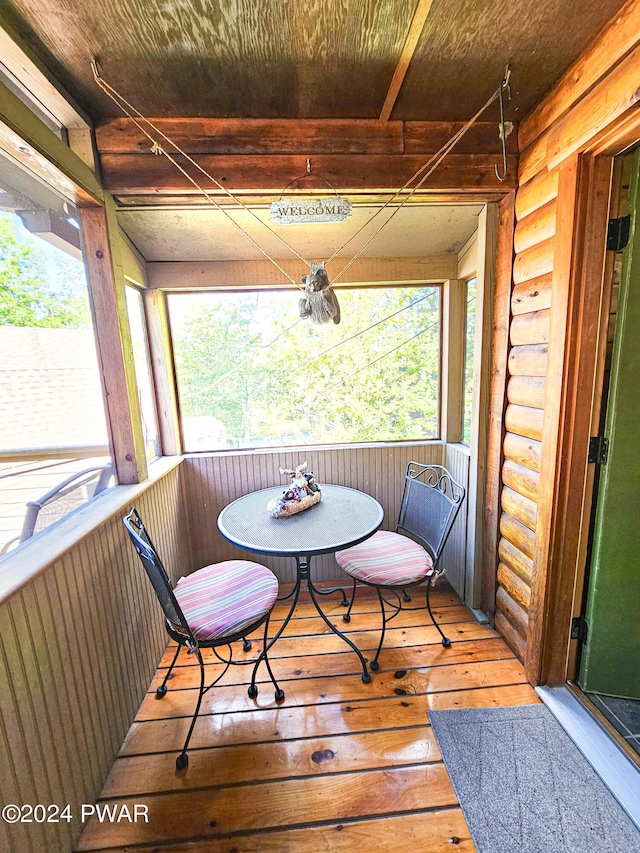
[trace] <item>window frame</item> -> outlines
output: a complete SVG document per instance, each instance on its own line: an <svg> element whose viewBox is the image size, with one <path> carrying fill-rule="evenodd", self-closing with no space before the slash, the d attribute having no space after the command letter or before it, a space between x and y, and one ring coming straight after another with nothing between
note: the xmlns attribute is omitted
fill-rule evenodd
<svg viewBox="0 0 640 853"><path fill-rule="evenodd" d="M467 348L468 340L467 330L468 310L468 290L470 281L475 283L476 291L473 298L477 307L478 291L477 293L478 279L477 272L464 278L464 293L463 342L462 373L461 404L461 415L460 442L467 447L471 447L471 434L468 441L465 437L466 385L467 379L466 373L468 352ZM476 360L477 352L476 344L477 324L474 319L473 354L471 368L471 398L469 402L469 411L470 433L473 425L473 415L475 374L477 366Z"/></svg>
<svg viewBox="0 0 640 853"><path fill-rule="evenodd" d="M147 463L150 464L162 456L162 446L155 379L149 329L149 321L146 301L144 297L145 288L125 275L124 287L126 311L130 334L131 332L131 325L127 295L128 291L137 294L139 310L141 318L146 369L150 385L152 410L155 428L155 455L151 457L145 452ZM135 360L135 353L133 347L133 335L131 335L134 364L134 373L139 394L139 384ZM138 395L138 405L140 409L141 421L144 422L143 414Z"/></svg>
<svg viewBox="0 0 640 853"><path fill-rule="evenodd" d="M321 448L359 447L372 445L419 444L444 441L443 428L443 312L445 280L388 281L383 280L363 283L347 283L339 285L336 290L373 290L383 288L433 288L437 290L438 338L439 347L437 391L438 397L435 422L436 436L422 438L366 440L349 442L342 441L332 442L325 441L314 443L300 442L283 445L256 445L191 451L185 448L182 410L178 385L178 373L176 368L169 308L166 298L172 295L186 293L183 289L163 289L162 293L167 326L165 334L170 342L171 358L170 372L172 379L174 401L182 452L187 454L204 453L209 454L238 453L258 451L285 451L289 448L302 446L316 449ZM296 291L291 287L283 286L277 287L266 285L239 285L231 286L189 288L189 291L200 294L211 293L266 292L275 290L288 291L295 295Z"/></svg>

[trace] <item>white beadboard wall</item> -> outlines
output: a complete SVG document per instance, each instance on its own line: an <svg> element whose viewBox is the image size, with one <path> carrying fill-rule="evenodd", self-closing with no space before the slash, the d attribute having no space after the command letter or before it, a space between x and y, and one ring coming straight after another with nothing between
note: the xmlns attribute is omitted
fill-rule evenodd
<svg viewBox="0 0 640 853"><path fill-rule="evenodd" d="M413 460L426 463L447 464L448 453L454 477L467 485L468 455L438 442L419 444L383 445L304 450L291 452L263 451L186 456L183 464L194 566L199 567L221 560L238 558L242 551L224 540L217 528L217 518L221 510L234 499L252 491L286 483L279 473L279 467L294 467L306 458L319 483L331 483L359 489L376 498L385 510L384 530L395 526L406 464ZM456 522L455 537L444 558L453 586L461 580L464 586L465 542L466 525ZM315 580L329 580L344 577L331 554L313 558L312 571ZM276 573L281 583L292 583L295 579L295 560L261 555L259 559Z"/></svg>
<svg viewBox="0 0 640 853"><path fill-rule="evenodd" d="M82 829L79 818L80 803L95 801L156 669L167 642L160 607L121 521L124 511L119 511L0 605L0 799L3 804L71 804L72 822L9 824L0 821L0 850L28 853L69 853ZM190 559L184 504L180 494L180 467L175 468L141 494L135 502L173 578L189 569Z"/></svg>
<svg viewBox="0 0 640 853"><path fill-rule="evenodd" d="M123 510L114 514L0 605L0 800L4 803L70 804L73 815L78 815L81 802L92 802L100 791L156 669L167 642L158 603L122 525ZM290 467L303 460L304 452L257 452L191 456L146 489L135 502L173 578L197 567L243 553L221 538L215 523L219 512L228 502L247 492L281 483L278 467ZM311 450L305 455L318 480L358 488L377 498L385 509L385 529L394 527L405 467L410 460L448 465L455 478L466 484L468 457L464 451L435 442L423 444ZM30 853L69 853L82 829L77 817L70 823L0 824L0 850ZM453 586L464 580L464 524L458 520L444 559ZM342 577L331 554L314 560L314 577L321 580ZM264 557L283 582L293 582L295 567L292 560Z"/></svg>
<svg viewBox="0 0 640 853"><path fill-rule="evenodd" d="M450 444L445 447L444 464L450 472L453 478L465 488L465 497L458 514L442 557L442 563L447 571L447 578L463 601L465 600L466 556L468 504L467 500L469 481L470 457L468 447Z"/></svg>

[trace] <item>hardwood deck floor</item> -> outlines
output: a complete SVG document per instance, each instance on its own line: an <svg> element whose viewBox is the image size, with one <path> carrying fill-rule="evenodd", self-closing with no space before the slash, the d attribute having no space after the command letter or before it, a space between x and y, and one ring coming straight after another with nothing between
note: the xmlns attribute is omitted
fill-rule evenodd
<svg viewBox="0 0 640 853"><path fill-rule="evenodd" d="M245 853L360 853L365 845L370 852L470 853L475 850L429 723L428 710L462 707L504 706L539 702L534 691L525 681L523 668L500 637L487 625L479 625L447 584L434 590L432 605L453 644L444 650L424 608L401 613L390 625L381 658L381 668L367 685L361 682L357 658L320 620L309 603L300 603L289 627L270 653L274 672L287 696L283 704L276 706L270 681L261 681L257 699L247 697L248 667L232 667L219 685L206 694L190 745L188 770L178 773L174 766L197 698L198 666L182 651L164 699L156 700L154 692L172 658L168 649L99 798L103 805L148 805L149 823L88 821L78 845L78 851L98 850ZM376 600L360 589L349 628L350 636L369 658L377 644L379 617ZM325 612L334 616L342 630L342 610L335 601L323 600ZM286 601L274 610L274 624L286 613ZM207 668L211 680L220 664L210 663ZM421 592L412 604L425 602Z"/></svg>

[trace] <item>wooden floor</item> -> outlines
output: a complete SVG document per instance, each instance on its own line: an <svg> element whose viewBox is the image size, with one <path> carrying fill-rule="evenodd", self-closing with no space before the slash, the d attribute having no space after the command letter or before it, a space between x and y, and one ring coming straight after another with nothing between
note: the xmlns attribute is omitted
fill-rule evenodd
<svg viewBox="0 0 640 853"><path fill-rule="evenodd" d="M536 694L525 681L523 668L500 637L488 626L478 624L448 585L435 589L431 602L453 644L444 650L424 608L402 614L390 624L380 666L369 684L362 684L356 655L315 616L310 603L300 603L288 628L271 652L274 673L287 694L284 702L276 707L271 682L261 682L259 696L253 701L247 695L248 667L233 667L218 686L206 695L191 743L188 770L178 773L174 765L195 705L198 671L193 658L182 653L165 697L157 701L154 692L172 658L168 649L99 798L105 805L148 805L149 823L88 821L77 850L114 850L244 853L343 853L379 851L441 853L470 853L475 849L430 726L428 710L463 707L504 706L538 702ZM377 643L378 602L360 590L349 628L350 636L369 658ZM326 599L322 602L343 629L340 606ZM283 617L287 603L276 606L274 622ZM220 665L207 666L212 679ZM258 641L248 656L256 655Z"/></svg>

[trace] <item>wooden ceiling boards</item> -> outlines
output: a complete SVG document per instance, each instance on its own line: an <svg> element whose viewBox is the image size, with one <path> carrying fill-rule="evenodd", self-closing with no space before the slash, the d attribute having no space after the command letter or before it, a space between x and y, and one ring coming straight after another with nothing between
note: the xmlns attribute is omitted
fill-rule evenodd
<svg viewBox="0 0 640 853"><path fill-rule="evenodd" d="M416 43L391 118L405 120L466 120L479 108L501 79L507 61L512 65L512 100L508 108L511 117L522 118L583 50L595 34L622 5L622 0L538 0L524 4L505 0L433 0L418 40L411 30L419 0L146 0L6 0L7 14L19 32L96 121L118 115L116 107L95 87L89 66L92 56L99 57L102 74L146 115L242 118L378 118L389 110L387 95L409 39Z"/></svg>

